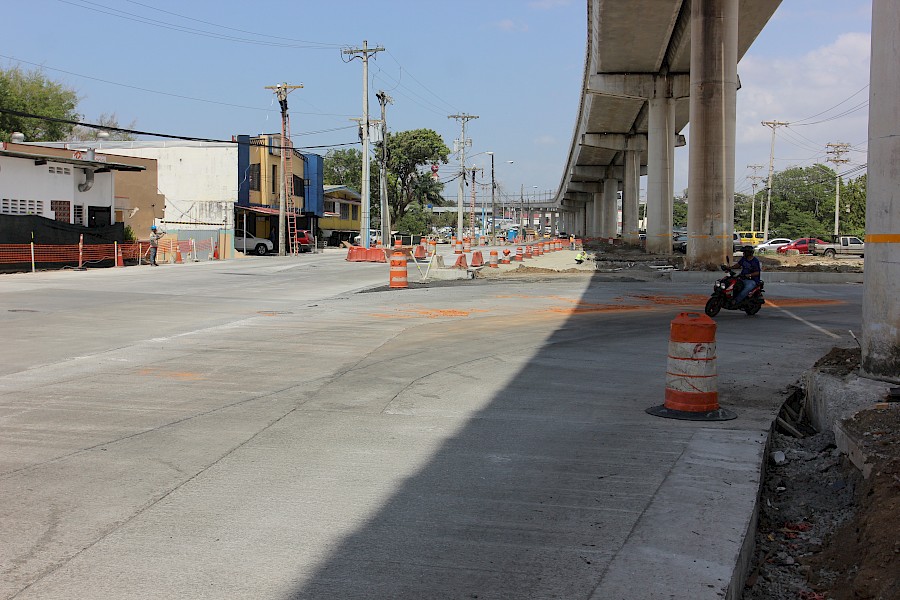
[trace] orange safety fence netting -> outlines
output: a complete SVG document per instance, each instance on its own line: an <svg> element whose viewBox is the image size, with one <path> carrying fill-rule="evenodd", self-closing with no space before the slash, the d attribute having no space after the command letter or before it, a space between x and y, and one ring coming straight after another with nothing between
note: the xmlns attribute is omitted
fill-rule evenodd
<svg viewBox="0 0 900 600"><path fill-rule="evenodd" d="M79 264L79 244L59 245L33 244L33 257L31 244L0 244L0 264L37 263L64 263ZM159 244L159 253L163 257L175 254L176 248L186 257L193 253L194 258L205 257L214 251L214 241L210 239L196 241L188 240L161 240ZM105 261L116 261L116 244L87 244L82 246L81 260L84 264ZM148 254L150 246L148 241L118 243L123 259L135 261L145 258Z"/></svg>

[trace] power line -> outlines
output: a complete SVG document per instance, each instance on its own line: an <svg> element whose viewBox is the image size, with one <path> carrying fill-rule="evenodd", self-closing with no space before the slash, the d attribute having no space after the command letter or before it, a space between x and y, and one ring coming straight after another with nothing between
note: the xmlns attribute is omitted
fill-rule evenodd
<svg viewBox="0 0 900 600"><path fill-rule="evenodd" d="M867 84L861 88L845 99L830 108L806 118L794 120L792 124L802 124L802 122L812 119L827 113L836 108L840 106L869 87L869 84Z"/></svg>
<svg viewBox="0 0 900 600"><path fill-rule="evenodd" d="M26 118L31 118L45 121L85 127L93 129L147 136L190 141L215 143L238 144L237 140L206 138L145 131L91 123L34 114L0 107L0 113ZM354 145L359 142L341 143L299 147L277 146L270 147L279 149L312 149Z"/></svg>

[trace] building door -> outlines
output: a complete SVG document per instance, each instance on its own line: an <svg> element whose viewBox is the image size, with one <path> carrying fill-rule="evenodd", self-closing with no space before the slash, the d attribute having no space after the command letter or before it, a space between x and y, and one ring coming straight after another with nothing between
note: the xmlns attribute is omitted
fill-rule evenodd
<svg viewBox="0 0 900 600"><path fill-rule="evenodd" d="M111 216L109 207L104 207L88 206L88 227L105 227L111 225Z"/></svg>

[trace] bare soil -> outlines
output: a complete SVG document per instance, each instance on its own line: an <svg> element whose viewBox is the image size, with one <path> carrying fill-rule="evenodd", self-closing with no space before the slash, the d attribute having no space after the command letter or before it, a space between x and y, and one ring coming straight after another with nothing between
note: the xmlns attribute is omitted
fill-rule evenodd
<svg viewBox="0 0 900 600"><path fill-rule="evenodd" d="M802 433L812 433L801 438L776 432L771 439L770 460L763 486L754 562L743 596L744 600L891 600L900 599L900 406L891 402L887 407L864 410L844 423L860 442L874 467L868 480L836 449L832 432L813 433L806 423L796 424ZM835 349L818 363L817 368L838 375L854 373L859 365L859 349Z"/></svg>

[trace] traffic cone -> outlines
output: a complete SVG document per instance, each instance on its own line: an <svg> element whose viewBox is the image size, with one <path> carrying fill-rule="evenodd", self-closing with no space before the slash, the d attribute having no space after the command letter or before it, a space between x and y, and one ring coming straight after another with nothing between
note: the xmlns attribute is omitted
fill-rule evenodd
<svg viewBox="0 0 900 600"><path fill-rule="evenodd" d="M454 264L454 268L468 269L468 266L465 254L460 254L457 259L456 263Z"/></svg>
<svg viewBox="0 0 900 600"><path fill-rule="evenodd" d="M175 260L175 264L183 264L183 258L180 250L180 246L176 242Z"/></svg>
<svg viewBox="0 0 900 600"><path fill-rule="evenodd" d="M116 263L116 267L124 267L124 261L121 246L118 246L117 249Z"/></svg>
<svg viewBox="0 0 900 600"><path fill-rule="evenodd" d="M212 259L215 260L219 260L218 241L214 242Z"/></svg>
<svg viewBox="0 0 900 600"><path fill-rule="evenodd" d="M474 267L483 266L484 264L483 256L481 251L476 251L472 253L472 261L471 266Z"/></svg>

